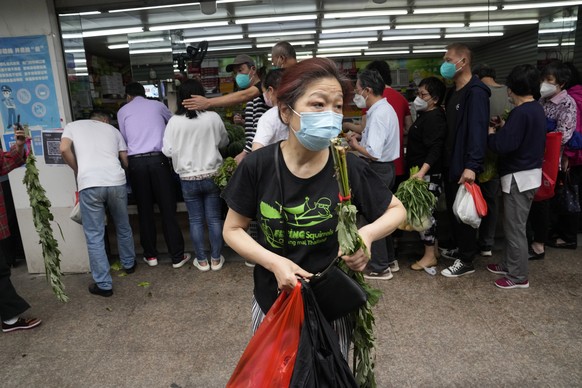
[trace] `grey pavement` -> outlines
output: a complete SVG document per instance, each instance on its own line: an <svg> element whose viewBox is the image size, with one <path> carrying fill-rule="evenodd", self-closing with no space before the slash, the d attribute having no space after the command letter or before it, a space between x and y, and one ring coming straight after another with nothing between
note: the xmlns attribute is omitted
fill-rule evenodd
<svg viewBox="0 0 582 388"><path fill-rule="evenodd" d="M201 273L189 263L180 269L172 269L169 258L150 268L142 261L133 275L121 276L114 271L114 296L105 298L89 294L90 274L66 274L64 281L71 300L65 304L56 301L43 275L28 274L23 264L13 269L12 279L18 291L33 306L25 315L43 318L43 324L34 330L0 334L0 387L224 387L250 337L250 304L252 292L252 272L238 255L227 249L225 255L227 262L221 271ZM418 258L418 246L400 250L400 270L392 280L372 281L385 292L375 311L377 343L376 375L379 387L582 387L582 255L579 250L559 250L548 247L545 260L530 262L530 289L503 290L495 288L492 282L498 277L485 270L485 264L499 261L501 250L497 245L492 258L477 258L475 274L455 279L409 270L408 265ZM440 259L439 271L450 262Z"/></svg>

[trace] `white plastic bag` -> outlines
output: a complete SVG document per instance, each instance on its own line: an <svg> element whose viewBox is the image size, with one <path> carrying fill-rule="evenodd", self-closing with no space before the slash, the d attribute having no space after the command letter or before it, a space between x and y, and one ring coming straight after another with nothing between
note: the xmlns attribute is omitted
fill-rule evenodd
<svg viewBox="0 0 582 388"><path fill-rule="evenodd" d="M80 207L80 203L77 201L70 214L70 217L71 219L79 224L82 224L82 219Z"/></svg>
<svg viewBox="0 0 582 388"><path fill-rule="evenodd" d="M466 189L464 185L459 185L459 186L453 206L453 212L456 217L459 221L469 225L474 228L479 228L481 222L481 218L478 214L475 205L474 201L471 195Z"/></svg>

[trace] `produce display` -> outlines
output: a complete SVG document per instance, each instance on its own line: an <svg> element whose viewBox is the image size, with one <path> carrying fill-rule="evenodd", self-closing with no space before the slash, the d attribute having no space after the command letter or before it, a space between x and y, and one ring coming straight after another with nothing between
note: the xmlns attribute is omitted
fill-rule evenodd
<svg viewBox="0 0 582 388"><path fill-rule="evenodd" d="M395 195L403 204L407 212L406 220L398 226L399 229L407 231L424 231L430 228L432 213L438 199L428 190L428 182L412 177L420 169L416 166L410 169L410 174L411 178L401 183L396 191Z"/></svg>
<svg viewBox="0 0 582 388"><path fill-rule="evenodd" d="M220 150L221 155L225 158L230 157L234 157L243 151L246 141L244 128L240 125L234 124L229 121L225 121L224 124L228 133L229 143L228 145Z"/></svg>

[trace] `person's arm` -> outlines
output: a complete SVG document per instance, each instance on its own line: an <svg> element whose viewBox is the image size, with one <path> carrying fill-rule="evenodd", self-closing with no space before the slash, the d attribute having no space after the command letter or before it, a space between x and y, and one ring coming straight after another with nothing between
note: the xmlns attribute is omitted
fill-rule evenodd
<svg viewBox="0 0 582 388"><path fill-rule="evenodd" d="M164 132L162 147L162 152L166 157L171 158L172 156L173 151L172 136L172 123L168 123Z"/></svg>
<svg viewBox="0 0 582 388"><path fill-rule="evenodd" d="M576 128L576 118L577 114L576 105L571 99L558 107L559 109L558 113L556 117L556 131L563 133L562 141L562 145L565 145L570 139L572 135Z"/></svg>
<svg viewBox="0 0 582 388"><path fill-rule="evenodd" d="M363 129L361 125L361 123L346 122L342 124L342 128L343 132L347 132L352 131L352 132L361 133Z"/></svg>
<svg viewBox="0 0 582 388"><path fill-rule="evenodd" d="M181 104L189 110L207 110L211 108L222 107L227 107L247 102L259 96L262 92L255 86L248 87L250 88L227 94L223 96L211 98L207 98L202 96L193 96L189 99L184 100Z"/></svg>
<svg viewBox="0 0 582 388"><path fill-rule="evenodd" d="M20 127L15 127L15 143L8 152L4 152L0 150L0 175L5 175L14 169L22 165L25 161L24 145L26 140L24 130Z"/></svg>
<svg viewBox="0 0 582 388"><path fill-rule="evenodd" d="M527 132L526 123L523 116L521 116L521 112L519 109L512 112L504 125L497 129L494 127L489 127L488 134L488 145L491 150L492 151L497 154L508 154L518 149L521 145L525 134L524 130Z"/></svg>
<svg viewBox="0 0 582 388"><path fill-rule="evenodd" d="M430 116L432 120L424 121L422 123L423 129L422 134L424 146L426 147L427 151L423 164L418 173L412 176L421 179L428 173L432 165L436 164L438 160L442 157L442 151L446 134L446 120L444 116L434 112L435 116Z"/></svg>
<svg viewBox="0 0 582 388"><path fill-rule="evenodd" d="M128 158L127 151L125 150L119 152L119 158L121 162L123 168L126 169L128 168Z"/></svg>
<svg viewBox="0 0 582 388"><path fill-rule="evenodd" d="M409 130L412 125L412 118L410 113L404 117L404 134L408 134Z"/></svg>
<svg viewBox="0 0 582 388"><path fill-rule="evenodd" d="M467 147L465 154L467 155L464 169L458 182L460 184L466 182L473 183L477 174L483 170L483 166L487 144L487 140L490 117L489 102L489 97L485 91L479 88L473 88L474 90L469 94L469 98L466 105L466 109L469 109L467 119L468 130L467 137Z"/></svg>
<svg viewBox="0 0 582 388"><path fill-rule="evenodd" d="M74 172L76 178L78 171L78 167L77 162L73 148L73 141L69 138L61 138L60 149L61 154L65 162Z"/></svg>
<svg viewBox="0 0 582 388"><path fill-rule="evenodd" d="M272 272L276 277L279 289L291 291L297 282L297 277L309 278L313 275L306 271L290 260L282 256L276 254L264 248L251 237L245 230L248 229L251 219L242 215L231 209L229 209L224 225L223 232L223 236L226 243L241 256L247 260L257 264Z"/></svg>
<svg viewBox="0 0 582 388"><path fill-rule="evenodd" d="M351 136L348 142L349 146L350 145L351 149L358 152L359 153L363 156L371 160L377 160L377 158L372 156L367 150L366 148L361 145L360 144L357 139L356 136Z"/></svg>

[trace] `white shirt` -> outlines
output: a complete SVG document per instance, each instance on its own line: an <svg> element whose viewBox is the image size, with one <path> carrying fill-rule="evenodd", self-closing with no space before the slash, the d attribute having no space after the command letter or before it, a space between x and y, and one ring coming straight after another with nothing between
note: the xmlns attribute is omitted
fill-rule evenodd
<svg viewBox="0 0 582 388"><path fill-rule="evenodd" d="M223 162L219 149L227 145L229 140L223 121L216 112L207 111L198 113L198 117L190 119L184 115L175 115L169 120L164 134L162 151L167 157L171 158L174 169L181 178L192 177L216 172Z"/></svg>
<svg viewBox="0 0 582 388"><path fill-rule="evenodd" d="M108 124L94 120L79 120L66 125L61 138L68 138L73 142L78 168L77 182L79 191L93 187L104 187L124 185L126 181L126 176L119 159L119 151L127 151L126 144L119 130Z"/></svg>
<svg viewBox="0 0 582 388"><path fill-rule="evenodd" d="M398 118L394 109L383 97L367 110L366 125L362 133L360 145L364 147L369 154L379 162L388 162L393 161L399 157L400 149L399 124Z"/></svg>
<svg viewBox="0 0 582 388"><path fill-rule="evenodd" d="M281 121L279 115L278 107L274 106L262 115L258 122L256 132L253 143L258 143L264 146L270 145L282 140L287 140L289 133L289 127Z"/></svg>
<svg viewBox="0 0 582 388"><path fill-rule="evenodd" d="M529 190L540 187L542 178L542 171L541 167L536 169L533 169L516 172L512 174L508 174L500 177L502 192L509 194L510 192L512 177L514 177L518 188L520 193Z"/></svg>

